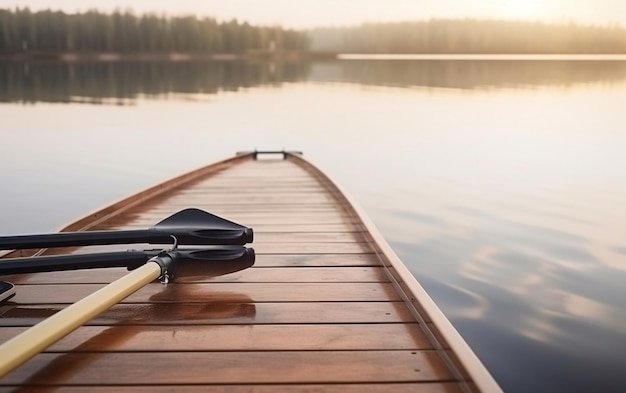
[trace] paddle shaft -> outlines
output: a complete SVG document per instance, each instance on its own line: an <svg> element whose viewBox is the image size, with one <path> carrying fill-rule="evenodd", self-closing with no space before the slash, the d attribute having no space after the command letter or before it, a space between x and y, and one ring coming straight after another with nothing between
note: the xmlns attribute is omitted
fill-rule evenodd
<svg viewBox="0 0 626 393"><path fill-rule="evenodd" d="M48 234L28 235L24 235L5 237L0 237L0 249L5 250L17 249L61 247L99 245L140 243L147 242L150 234L149 230L144 229L142 230L108 231L63 232ZM170 238L167 242L171 242Z"/></svg>
<svg viewBox="0 0 626 393"><path fill-rule="evenodd" d="M177 243L183 245L241 245L252 242L254 232L249 228L242 227L233 229L223 228L158 228L134 230L96 231L62 232L49 234L23 235L0 237L0 250L27 249L102 245L142 243L157 244L171 244L173 240L172 236L176 238Z"/></svg>
<svg viewBox="0 0 626 393"><path fill-rule="evenodd" d="M0 259L0 275L58 271L69 270L120 267L127 267L131 268L143 264L151 257L158 254L161 250L156 250L151 253L144 251L136 251L130 250L126 251L88 254L53 255L47 256Z"/></svg>
<svg viewBox="0 0 626 393"><path fill-rule="evenodd" d="M160 277L162 273L162 267L152 260L128 274L48 318L10 340L0 346L0 379L19 366L51 345L82 325L119 302L142 287Z"/></svg>

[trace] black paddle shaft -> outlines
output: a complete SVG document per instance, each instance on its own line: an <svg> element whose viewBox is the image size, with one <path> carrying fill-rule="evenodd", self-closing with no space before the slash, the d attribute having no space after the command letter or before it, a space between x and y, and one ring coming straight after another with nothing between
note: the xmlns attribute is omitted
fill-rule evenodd
<svg viewBox="0 0 626 393"><path fill-rule="evenodd" d="M134 230L130 231L95 231L73 232L62 232L50 234L24 235L5 237L0 237L0 249L5 250L17 249L38 248L65 247L78 246L99 245L116 244L147 243L146 238L149 234L149 230ZM172 243L171 236L167 242Z"/></svg>
<svg viewBox="0 0 626 393"><path fill-rule="evenodd" d="M157 256L160 250L156 250L151 254L144 251L131 251L126 251L88 254L57 255L34 257L27 257L0 259L0 275L32 273L84 269L119 267L125 267L131 265L140 265L144 263L152 256Z"/></svg>

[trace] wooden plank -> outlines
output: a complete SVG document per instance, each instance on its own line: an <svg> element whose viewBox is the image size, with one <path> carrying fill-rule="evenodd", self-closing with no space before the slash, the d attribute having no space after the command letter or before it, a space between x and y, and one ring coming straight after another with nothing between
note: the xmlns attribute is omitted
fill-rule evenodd
<svg viewBox="0 0 626 393"><path fill-rule="evenodd" d="M318 214L311 212L309 213L295 213L287 215L283 214L279 215L268 213L262 215L236 214L231 214L224 218L238 223L242 225L252 227L258 224L296 224L300 223L307 224L331 224L352 223L351 217L334 213L328 213ZM131 225L148 228L179 211L185 208L173 208L165 210L148 215L142 215L140 219L135 219ZM126 220L123 216L118 219L111 220L109 224L120 223L123 225Z"/></svg>
<svg viewBox="0 0 626 393"><path fill-rule="evenodd" d="M347 213L339 211L334 211L330 210L326 211L297 211L292 211L283 212L261 211L250 211L230 212L226 218L233 221L254 221L258 222L261 220L284 220L285 222L294 221L298 219L306 220L313 219L328 221L333 220L337 221L341 220L345 220L350 217ZM164 219L163 211L152 212L151 210L150 215L146 214L141 215L146 218L150 216L155 220ZM166 212L177 212L179 208L168 208Z"/></svg>
<svg viewBox="0 0 626 393"><path fill-rule="evenodd" d="M263 232L261 233L255 233L254 239L254 243L260 244L265 243L280 243L282 244L291 243L361 243L366 241L362 233L332 233L328 232L310 233L277 233Z"/></svg>
<svg viewBox="0 0 626 393"><path fill-rule="evenodd" d="M346 283L367 282L387 282L388 280L382 268L378 267L304 267L300 268L267 268L257 269L253 268L222 276L212 278L206 281L215 282L266 282L270 283L279 282L301 283L306 282L313 282L317 283L328 282ZM198 281L197 277L187 280L181 277L180 282L206 282L204 280Z"/></svg>
<svg viewBox="0 0 626 393"><path fill-rule="evenodd" d="M265 198L274 198L278 195L288 197L294 197L299 198L306 195L316 194L325 196L322 199L329 201L333 198L332 194L328 194L323 186L318 184L304 187L285 187L285 183L282 182L273 184L263 184L263 187L255 190L249 190L244 181L242 182L231 187L234 192L230 194L223 192L212 192L213 188L211 186L204 189L197 187L182 189L176 193L176 197L183 198L189 197L190 198L203 197L212 198L223 198L227 196L231 196L237 198L246 199L258 197ZM277 189L280 184L284 188ZM229 188L222 188L223 191Z"/></svg>
<svg viewBox="0 0 626 393"><path fill-rule="evenodd" d="M269 254L261 254L256 256L255 267L280 267L331 266L382 266L380 261L375 254L287 254L283 255Z"/></svg>
<svg viewBox="0 0 626 393"><path fill-rule="evenodd" d="M297 185L289 183L278 182L273 184L265 183L243 187L243 181L230 184L220 184L216 183L211 186L203 187L197 184L192 188L187 189L183 191L189 195L207 194L208 195L217 195L232 194L235 190L239 195L248 194L273 194L285 192L297 192L320 193L326 193L325 187L314 181L308 182L303 182Z"/></svg>
<svg viewBox="0 0 626 393"><path fill-rule="evenodd" d="M40 354L4 378L1 384L47 385L64 384L68 385L173 384L226 384L257 383L334 383L379 382L408 382L446 380L451 376L434 351L416 351L398 350L394 351L348 351L230 352L168 352L136 353L92 353Z"/></svg>
<svg viewBox="0 0 626 393"><path fill-rule="evenodd" d="M269 232L278 233L290 233L313 232L360 232L363 227L359 224L258 224L253 227L255 233Z"/></svg>
<svg viewBox="0 0 626 393"><path fill-rule="evenodd" d="M294 212L294 214L301 213L314 213L335 212L341 206L337 204L303 204L284 204L279 207L270 205L260 206L233 206L226 204L213 207L215 214L222 214L227 215L239 213L247 213L251 212L268 213L279 211L286 212ZM189 205L180 205L179 208L189 207Z"/></svg>
<svg viewBox="0 0 626 393"><path fill-rule="evenodd" d="M322 302L331 301L400 301L401 299L390 283L370 282L366 283L351 283L347 285L343 283L273 283L270 287L265 283L211 283L189 284L174 283L164 286L159 283L149 284L122 301L122 303L146 303L167 302L190 303L208 303L231 302L234 294L242 294L257 302L309 302L318 301ZM73 303L101 288L103 284L82 284L73 284L16 285L16 295L11 299L11 303L23 305L49 303L66 304Z"/></svg>
<svg viewBox="0 0 626 393"><path fill-rule="evenodd" d="M303 208L298 209L294 207L288 211L278 210L273 210L243 209L235 211L230 211L227 218L239 219L254 218L274 218L279 217L284 219L302 216L306 216L328 218L346 217L350 214L342 210L333 205L329 205L327 209L305 209L306 205L299 205ZM156 206L141 212L141 217L151 217L158 220L164 218L164 214L170 214L179 210L190 207L188 204L178 205L163 204L162 206ZM319 207L321 205L311 205Z"/></svg>
<svg viewBox="0 0 626 393"><path fill-rule="evenodd" d="M304 204L315 203L319 204L324 203L334 203L332 197L322 194L311 194L303 192L301 195L294 194L288 195L277 194L264 196L264 195L241 197L233 196L229 197L225 195L223 196L200 196L195 197L187 196L174 196L167 200L172 204L181 203L188 205L207 206L214 204L243 205L274 205L293 204L306 203Z"/></svg>
<svg viewBox="0 0 626 393"><path fill-rule="evenodd" d="M325 325L249 325L169 326L115 326L109 327L97 326L81 327L48 349L47 352L95 352L120 351L131 352L150 351L157 348L161 351L238 351L244 349L249 351L292 350L413 350L433 349L431 345L417 324L347 324ZM3 342L27 329L23 327L0 327L0 342Z"/></svg>
<svg viewBox="0 0 626 393"><path fill-rule="evenodd" d="M211 184L243 183L244 185L257 186L263 185L267 183L274 184L274 183L299 185L303 183L322 184L318 179L309 175L300 168L294 168L294 171L289 172L283 171L276 167L270 168L254 168L250 167L239 173L238 174L233 166L234 170L230 170L221 174L214 175L210 182L205 182L199 186L206 186L210 187Z"/></svg>
<svg viewBox="0 0 626 393"><path fill-rule="evenodd" d="M114 386L89 386L89 393L116 393L121 390L132 393L163 393L167 392L188 393L202 392L213 393L271 393L282 392L305 393L414 393L458 393L462 392L458 384L450 382L436 383L418 382L420 383L386 383L380 384L372 383L350 384L306 384L254 385L250 384L242 385L205 385L185 386L179 385L157 386L138 386L134 385ZM85 386L54 386L54 393L84 393ZM51 392L49 387L28 386L28 392L37 393Z"/></svg>
<svg viewBox="0 0 626 393"><path fill-rule="evenodd" d="M256 254L358 254L373 253L368 243L341 243L337 242L325 243L269 243L255 242L247 246L254 249ZM91 246L81 247L78 251L81 253L91 253L115 250L124 251L130 248L135 249L150 249L159 248L159 245L135 245L131 247L128 245L114 245L105 247L99 246Z"/></svg>
<svg viewBox="0 0 626 393"><path fill-rule="evenodd" d="M276 225L311 224L352 224L353 220L349 216L344 216L328 214L325 216L316 215L315 212L303 214L294 213L289 217L268 214L264 216L246 216L231 214L226 215L222 214L223 218L233 221L241 225L254 228L255 225L268 225L272 224ZM131 225L135 227L145 228L149 228L166 218L181 210L193 206L220 216L214 209L206 207L200 204L177 207L158 213L153 216L143 216L139 218L130 219L126 217L120 217L115 219L111 219L108 224L110 229L116 226L121 227Z"/></svg>
<svg viewBox="0 0 626 393"><path fill-rule="evenodd" d="M304 303L256 303L245 295L232 293L230 302L221 302L201 304L165 303L139 304L118 304L86 325L138 325L173 325L252 324L330 324L361 323L403 323L414 322L414 319L402 302L332 302ZM20 306L8 305L2 308L0 316L0 326L30 326L64 308L65 305L50 304L39 306Z"/></svg>
<svg viewBox="0 0 626 393"><path fill-rule="evenodd" d="M272 223L268 224L264 223L260 223L252 226L255 234L266 232L273 233L299 233L322 232L347 233L352 232L362 232L362 226L358 224L350 223L335 224L313 223L296 224L292 223L290 224ZM122 227L128 229L146 229L157 223L161 219L141 224L137 224L136 221L126 220L112 220L107 224L101 224L92 229L114 229ZM205 210L211 211L210 208Z"/></svg>
<svg viewBox="0 0 626 393"><path fill-rule="evenodd" d="M299 253L306 254L349 254L372 253L373 252L368 243L284 243L259 243L253 246L257 254L295 254Z"/></svg>
<svg viewBox="0 0 626 393"><path fill-rule="evenodd" d="M340 217L344 218L349 216L347 214L332 208L323 207L322 205L300 206L283 206L280 213L276 213L276 209L272 207L264 209L236 207L221 205L207 209L212 213L235 222L241 221L242 223L248 221L252 218L258 219L264 217L288 217L293 215L317 217L334 218ZM163 211L153 216L142 215L137 212L131 211L124 213L96 225L91 229L111 229L136 228L148 228L154 225L170 215L183 209L197 206L186 204L178 206L172 204L167 211Z"/></svg>
<svg viewBox="0 0 626 393"><path fill-rule="evenodd" d="M189 282L283 282L295 283L300 282L383 282L388 281L381 267L331 267L269 268L251 268L238 272L216 277L182 277L176 278L176 282L184 283ZM51 272L44 274L38 274L11 276L6 280L21 284L46 284L77 283L104 284L112 282L128 273L125 268L110 268L105 269L77 270L73 271Z"/></svg>

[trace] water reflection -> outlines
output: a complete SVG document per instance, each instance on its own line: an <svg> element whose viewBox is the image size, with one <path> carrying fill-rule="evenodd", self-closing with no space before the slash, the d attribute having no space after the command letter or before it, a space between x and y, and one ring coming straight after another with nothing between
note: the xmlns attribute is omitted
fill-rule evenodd
<svg viewBox="0 0 626 393"><path fill-rule="evenodd" d="M233 61L203 62L102 62L98 63L78 62L36 62L32 63L0 62L0 102L20 102L24 103L51 102L128 105L141 96L163 96L171 93L188 94L214 94L220 91L235 91L241 88L301 81L354 83L376 86L447 88L468 90L477 89L533 87L548 86L566 87L577 84L600 83L610 85L626 80L626 61L608 61L456 60L421 60L409 61L387 60L346 60L323 62L288 62L284 63Z"/></svg>
<svg viewBox="0 0 626 393"><path fill-rule="evenodd" d="M146 96L165 95L171 93L194 94L214 94L220 91L235 91L239 89L260 85L270 85L305 79L308 74L308 63L280 63L225 61L223 62L153 62L47 63L0 63L0 102L21 102L25 103L46 102L105 104L128 104L127 99L134 99L141 95Z"/></svg>
<svg viewBox="0 0 626 393"><path fill-rule="evenodd" d="M618 365L623 364L626 347L626 309L622 298L625 273L612 267L605 255L598 257L597 249L614 250L610 244L598 244L598 237L584 231L589 225L552 227L554 217L541 214L541 210L520 215L514 203L503 204L507 210L492 207L489 213L477 204L472 206L461 204L443 205L439 210L432 206L412 207L417 213L403 216L409 228L420 228L421 236L411 236L412 230L406 230L406 240L392 240L393 246L432 296L436 298L470 342L478 348L483 361L495 370L507 391L614 391L620 379ZM406 207L397 206L384 214L393 222ZM520 368L533 375L531 380L524 379L512 371ZM442 229L441 221L449 228L463 228L455 235ZM438 217L437 221L423 219L422 213Z"/></svg>
<svg viewBox="0 0 626 393"><path fill-rule="evenodd" d="M598 83L611 84L626 80L626 61L566 61L498 60L431 60L409 61L387 60L372 61L364 60L351 60L347 61L313 65L311 79L316 81L335 82L348 82L368 85L402 87L423 87L465 89L477 89L557 86L567 87L576 84Z"/></svg>

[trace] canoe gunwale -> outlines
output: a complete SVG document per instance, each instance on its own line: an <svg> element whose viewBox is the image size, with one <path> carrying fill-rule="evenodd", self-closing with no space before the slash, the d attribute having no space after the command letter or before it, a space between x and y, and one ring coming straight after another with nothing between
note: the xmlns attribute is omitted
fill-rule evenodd
<svg viewBox="0 0 626 393"><path fill-rule="evenodd" d="M365 238L373 249L381 262L388 276L416 319L422 326L429 339L453 372L461 374L457 376L462 381L469 377L479 390L485 392L502 392L501 388L477 356L406 266L395 253L359 204L346 190L315 165L300 155L286 154L286 158L299 162L302 166L315 173L326 182L329 187L334 190L333 195L344 201L346 209L351 212L359 223L363 226ZM421 313L425 313L437 330L433 333ZM437 337L438 332L452 351L444 349ZM474 391L467 383L460 383L463 390ZM460 364L465 370L458 370L455 364ZM450 359L448 353L455 355L456 359Z"/></svg>

